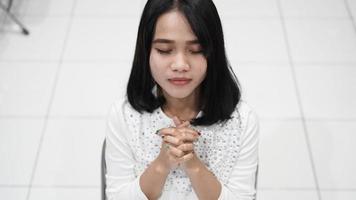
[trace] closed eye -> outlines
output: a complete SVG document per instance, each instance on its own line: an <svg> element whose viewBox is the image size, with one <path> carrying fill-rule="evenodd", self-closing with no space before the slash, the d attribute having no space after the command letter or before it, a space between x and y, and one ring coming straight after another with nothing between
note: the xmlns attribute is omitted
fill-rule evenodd
<svg viewBox="0 0 356 200"><path fill-rule="evenodd" d="M157 52L161 54L167 54L171 53L172 50L163 50L156 48Z"/></svg>
<svg viewBox="0 0 356 200"><path fill-rule="evenodd" d="M193 50L189 51L193 54L200 54L204 52L202 50L196 51L191 51Z"/></svg>

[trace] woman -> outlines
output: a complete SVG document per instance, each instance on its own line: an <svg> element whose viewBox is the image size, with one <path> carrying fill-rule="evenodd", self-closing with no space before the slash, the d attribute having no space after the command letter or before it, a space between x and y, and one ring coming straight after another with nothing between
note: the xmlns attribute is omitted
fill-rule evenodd
<svg viewBox="0 0 356 200"><path fill-rule="evenodd" d="M227 61L221 24L216 8L211 0L148 0L142 14L138 32L135 55L127 88L127 97L114 103L108 117L108 127L106 137L106 145L107 184L106 193L109 200L134 199L229 199L240 200L255 199L255 177L258 161L258 119L252 109L242 100L238 82Z"/></svg>

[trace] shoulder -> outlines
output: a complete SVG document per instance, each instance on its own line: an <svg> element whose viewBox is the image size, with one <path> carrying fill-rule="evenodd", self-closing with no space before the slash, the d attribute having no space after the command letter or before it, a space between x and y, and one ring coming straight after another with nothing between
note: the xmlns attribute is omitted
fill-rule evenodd
<svg viewBox="0 0 356 200"><path fill-rule="evenodd" d="M248 115L252 113L255 113L254 108L245 100L241 99L238 104L237 104L234 112L239 112L241 114Z"/></svg>
<svg viewBox="0 0 356 200"><path fill-rule="evenodd" d="M132 118L140 116L141 114L132 107L128 100L126 96L125 97L121 97L120 99L115 100L112 104L110 108L110 114L114 114L119 116L122 120L127 120L130 118Z"/></svg>
<svg viewBox="0 0 356 200"><path fill-rule="evenodd" d="M259 126L259 118L255 110L248 102L244 100L240 100L240 101L237 105L233 113L233 115L238 117L240 120L243 131L244 130L251 128L251 126Z"/></svg>
<svg viewBox="0 0 356 200"><path fill-rule="evenodd" d="M260 126L259 123L259 118L257 114L251 105L249 105L246 101L242 100L237 107L238 112L240 113L241 127L241 144L246 147L247 146L255 146L258 142Z"/></svg>
<svg viewBox="0 0 356 200"><path fill-rule="evenodd" d="M142 114L135 110L128 101L126 97L122 97L122 98L116 100L111 104L107 118L107 120L108 126L118 130L122 130L124 134L127 134L127 136L132 135L132 132L137 132L132 128L138 127L139 123L141 122L140 117L141 119Z"/></svg>

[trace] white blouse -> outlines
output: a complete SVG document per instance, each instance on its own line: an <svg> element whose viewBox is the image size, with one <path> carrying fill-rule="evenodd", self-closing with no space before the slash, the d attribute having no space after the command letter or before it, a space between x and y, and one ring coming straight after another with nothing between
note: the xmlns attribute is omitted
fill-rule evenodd
<svg viewBox="0 0 356 200"><path fill-rule="evenodd" d="M161 108L157 108L153 113L144 112L141 114L132 108L125 97L124 99L114 102L111 108L107 119L106 144L105 156L107 168L106 181L107 186L106 193L108 200L146 200L147 198L140 188L139 181L141 175L149 164L159 155L162 138L155 134L156 130L174 125L174 121L164 113ZM219 200L251 200L255 198L255 177L258 161L258 138L259 128L258 117L248 104L241 100L232 114L232 118L224 123L220 122L209 126L192 126L194 129L199 131L201 135L195 145L194 150L196 154L211 172L215 175L222 185L222 189ZM198 198L194 191L190 182L189 178L182 169L179 167L170 172L166 180L160 199L165 200L194 200ZM203 114L201 110L197 117Z"/></svg>

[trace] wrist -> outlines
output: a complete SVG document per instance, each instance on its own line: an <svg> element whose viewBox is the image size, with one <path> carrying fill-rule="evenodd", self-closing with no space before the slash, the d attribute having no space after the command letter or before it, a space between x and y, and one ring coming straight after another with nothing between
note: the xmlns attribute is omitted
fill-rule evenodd
<svg viewBox="0 0 356 200"><path fill-rule="evenodd" d="M200 166L191 166L189 167L184 167L183 169L187 175L187 176L191 177L192 176L196 176L202 171L202 167Z"/></svg>
<svg viewBox="0 0 356 200"><path fill-rule="evenodd" d="M155 171L161 174L169 174L170 170L170 169L169 165L164 162L163 160L158 157L158 158L155 159L154 162L153 161Z"/></svg>
<svg viewBox="0 0 356 200"><path fill-rule="evenodd" d="M184 170L187 174L188 175L200 174L198 173L203 169L204 165L202 163L198 158L198 156L197 158L195 154L194 157L190 160L182 164L183 171Z"/></svg>

